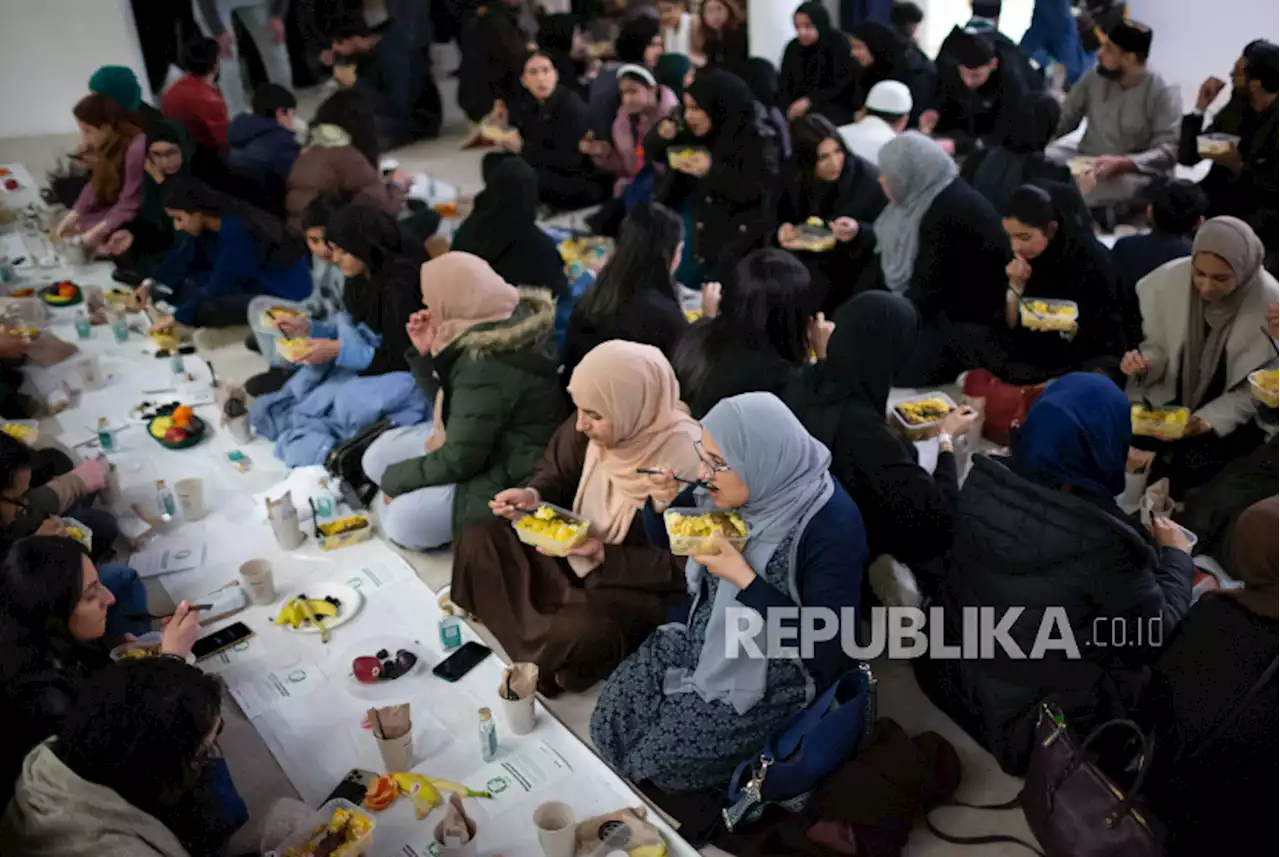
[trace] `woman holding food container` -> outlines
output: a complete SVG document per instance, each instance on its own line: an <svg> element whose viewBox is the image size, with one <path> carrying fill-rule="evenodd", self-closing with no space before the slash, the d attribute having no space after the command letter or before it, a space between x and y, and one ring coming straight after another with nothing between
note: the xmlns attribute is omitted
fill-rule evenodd
<svg viewBox="0 0 1280 857"><path fill-rule="evenodd" d="M1277 300L1277 280L1263 268L1264 246L1252 229L1240 219L1225 216L1211 219L1196 234L1191 257L1166 263L1137 284L1145 340L1139 348L1125 354L1119 368L1129 377L1128 390L1130 401L1161 409L1190 411L1178 439L1135 438L1135 444L1158 452L1149 479L1169 477L1175 498L1204 482L1229 462L1247 454L1262 441L1263 432L1256 422L1257 403L1250 390L1250 374L1277 366L1277 346L1265 326L1268 306Z"/></svg>
<svg viewBox="0 0 1280 857"><path fill-rule="evenodd" d="M780 400L769 393L748 393L723 400L704 418L697 448L704 488L682 492L670 471L650 477L654 503L645 513L655 544L668 549L667 529L651 510L666 505L696 513L735 511L746 527L746 539L739 546L729 542L720 528L708 540L713 551L688 558L683 571L690 605L682 621L663 625L612 674L602 691L591 720L591 737L602 756L624 776L674 792L725 786L738 763L756 753L774 729L805 706L850 666L838 637L814 645L808 657L732 657L727 650L737 610L750 610L767 622L772 609L826 608L845 622L857 613L868 555L866 535L858 508L828 472L832 457L825 446L813 438ZM761 651L770 648L758 638Z"/></svg>
<svg viewBox="0 0 1280 857"><path fill-rule="evenodd" d="M82 145L90 165L90 178L72 209L57 225L54 236L61 239L77 236L87 251L94 252L116 230L134 218L141 205L145 163L147 155L146 138L133 115L108 96L92 93L76 103L73 112L82 137Z"/></svg>
<svg viewBox="0 0 1280 857"><path fill-rule="evenodd" d="M1071 206L1074 188L1047 183L1022 185L1010 195L1003 208L1003 225L1015 256L1006 267L1008 282L1003 326L997 325L993 351L981 364L1000 379L1011 384L1035 384L1075 371L1096 371L1118 377L1118 363L1125 350L1122 283L1106 249L1095 239L1089 214L1081 201L1078 209Z"/></svg>
<svg viewBox="0 0 1280 857"><path fill-rule="evenodd" d="M604 678L666 618L666 606L683 591L682 562L646 539L641 512L652 492L648 477L637 469L668 469L684 479L693 479L700 465L694 443L700 430L681 405L679 388L669 363L655 347L617 340L603 343L588 353L574 371L569 390L578 414L560 426L526 485L499 491L489 505L497 519L467 529L456 539L452 595L454 602L478 616L514 661L532 661L540 667L539 690L549 695L583 691ZM523 543L511 523L534 513L587 522L586 538L566 551L553 548L550 553Z"/></svg>
<svg viewBox="0 0 1280 857"><path fill-rule="evenodd" d="M834 125L824 115L810 114L795 121L791 129L795 157L784 169L776 209L778 245L794 254L811 273L812 311L832 314L857 290L864 270L873 259L874 235L869 226L889 202L879 184L875 166L850 152Z"/></svg>
<svg viewBox="0 0 1280 857"><path fill-rule="evenodd" d="M757 112L755 97L744 82L729 72L714 69L698 71L685 93L683 121L670 117L660 120L644 138L643 147L647 157L656 163L670 162L671 167L659 181L653 198L683 215L687 247L676 277L678 282L697 288L706 280L723 281L741 255L764 240L771 221L770 200L780 157L777 136Z"/></svg>

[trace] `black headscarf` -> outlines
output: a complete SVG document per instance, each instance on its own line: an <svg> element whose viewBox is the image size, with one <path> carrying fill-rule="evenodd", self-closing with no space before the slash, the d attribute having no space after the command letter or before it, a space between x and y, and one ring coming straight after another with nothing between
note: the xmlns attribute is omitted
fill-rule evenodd
<svg viewBox="0 0 1280 857"><path fill-rule="evenodd" d="M855 295L833 317L836 327L829 342L821 379L817 387L817 398L823 402L849 402L864 406L883 418L895 374L909 358L917 339L918 315L910 300L888 292L872 291Z"/></svg>
<svg viewBox="0 0 1280 857"><path fill-rule="evenodd" d="M784 79L794 75L797 85L793 85L794 91L785 94L785 98L795 99L831 85L833 77L847 69L851 61L849 43L833 26L828 12L821 2L804 2L796 9L794 15L805 14L818 32L818 40L811 45L802 45L797 39L787 46L782 62L782 72Z"/></svg>
<svg viewBox="0 0 1280 857"><path fill-rule="evenodd" d="M307 250L305 240L288 229L283 220L242 200L216 190L195 178L179 175L167 179L162 188L162 198L165 209L195 212L219 218L232 217L238 218L246 229L254 238L262 255L262 264L274 267L290 267L306 256Z"/></svg>
<svg viewBox="0 0 1280 857"><path fill-rule="evenodd" d="M1036 93L1027 96L1019 109L1005 110L1000 112L999 144L984 156L974 173L971 184L1000 210L1016 188L1028 180L1028 164L1044 157L1044 149L1055 136L1061 111L1056 99L1048 93Z"/></svg>
<svg viewBox="0 0 1280 857"><path fill-rule="evenodd" d="M557 297L565 295L567 284L563 262L555 243L535 222L538 203L538 179L532 168L521 157L507 157L502 159L486 158L484 165L486 188L476 197L474 211L461 225L454 236L451 249L471 253L485 260L507 283L550 288Z"/></svg>
<svg viewBox="0 0 1280 857"><path fill-rule="evenodd" d="M660 31L660 24L656 17L646 14L638 14L626 21L621 27L614 46L617 59L623 63L644 64L644 55L647 48Z"/></svg>
<svg viewBox="0 0 1280 857"><path fill-rule="evenodd" d="M422 308L419 271L427 256L418 241L403 231L395 219L382 210L368 206L352 205L336 213L326 228L326 239L335 246L363 262L367 268L365 276L347 278L343 290L343 306L356 324L362 323L382 337L382 344L366 374L406 370L404 354L410 344L405 328L410 315Z"/></svg>
<svg viewBox="0 0 1280 857"><path fill-rule="evenodd" d="M702 139L714 156L726 156L743 143L743 137L751 132L754 127L756 117L755 98L746 84L734 74L716 69L698 71L686 92L693 100L711 119L711 131Z"/></svg>
<svg viewBox="0 0 1280 857"><path fill-rule="evenodd" d="M864 21L853 30L852 35L866 44L873 58L873 65L862 70L860 80L862 92L867 92L874 84L887 79L894 79L903 61L903 57L906 52L906 45L902 37L889 25L876 21Z"/></svg>
<svg viewBox="0 0 1280 857"><path fill-rule="evenodd" d="M577 16L567 13L546 14L540 17L536 40L539 50L547 54L556 69L560 84L572 88L577 88L579 73L572 57L573 39L578 23Z"/></svg>

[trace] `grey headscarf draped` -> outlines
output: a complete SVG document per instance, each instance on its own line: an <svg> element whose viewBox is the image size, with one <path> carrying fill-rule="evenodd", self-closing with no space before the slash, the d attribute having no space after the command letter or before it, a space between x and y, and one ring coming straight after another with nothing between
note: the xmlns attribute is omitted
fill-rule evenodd
<svg viewBox="0 0 1280 857"><path fill-rule="evenodd" d="M1264 246L1250 226L1235 217L1221 216L1207 221L1197 233L1193 245L1193 256L1206 252L1214 254L1224 260L1235 274L1238 284L1236 290L1222 300L1210 303L1202 299L1192 283L1190 290L1190 309L1183 353L1181 379L1183 404L1193 410L1200 407L1225 351L1230 331L1241 306L1253 289L1257 288L1265 251Z"/></svg>
<svg viewBox="0 0 1280 857"><path fill-rule="evenodd" d="M804 527L832 496L834 489L828 470L832 455L823 444L811 437L791 411L774 394L754 392L723 399L701 421L706 432L715 440L727 465L746 483L751 497L739 511L749 527L749 538L742 553L749 565L762 577L775 551L793 527ZM707 580L713 603L696 669L669 669L664 682L665 693L695 692L706 701L720 700L732 706L740 714L747 712L765 695L768 660L745 657L726 658L727 610L737 603L738 587L714 577ZM685 574L694 599L690 620L698 609L701 586L708 571L690 559ZM788 563L788 594L799 605L800 600L796 582L798 538L792 541ZM699 506L711 506L709 498L700 491ZM756 641L762 651L768 652L763 640Z"/></svg>
<svg viewBox="0 0 1280 857"><path fill-rule="evenodd" d="M930 137L915 131L907 131L887 143L879 154L879 167L892 200L875 221L874 225L885 283L891 291L901 295L909 286L917 255L920 222L938 195L956 179L958 173L954 162Z"/></svg>

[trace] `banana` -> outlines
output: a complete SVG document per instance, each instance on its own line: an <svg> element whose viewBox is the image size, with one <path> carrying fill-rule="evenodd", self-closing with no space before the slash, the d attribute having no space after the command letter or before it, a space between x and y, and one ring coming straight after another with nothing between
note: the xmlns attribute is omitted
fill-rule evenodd
<svg viewBox="0 0 1280 857"><path fill-rule="evenodd" d="M473 790L463 784L453 781L431 777L427 777L430 783L440 790L455 793L462 797L485 798L490 798L493 796L487 791L479 791Z"/></svg>
<svg viewBox="0 0 1280 857"><path fill-rule="evenodd" d="M328 633L322 621L313 610L309 600L304 597L295 600L299 609L304 617L309 620L319 629L321 642L326 644L328 640Z"/></svg>
<svg viewBox="0 0 1280 857"><path fill-rule="evenodd" d="M328 617L332 618L338 616L338 608L328 601L311 599L307 603L313 612L319 616Z"/></svg>
<svg viewBox="0 0 1280 857"><path fill-rule="evenodd" d="M284 605L274 621L275 625L288 625L295 628L300 624L302 618L298 608L298 604L296 599L291 599Z"/></svg>
<svg viewBox="0 0 1280 857"><path fill-rule="evenodd" d="M415 808L415 813L418 820L426 818L432 810L443 802L441 794L428 778L423 775L403 772L391 774L402 793L409 797Z"/></svg>

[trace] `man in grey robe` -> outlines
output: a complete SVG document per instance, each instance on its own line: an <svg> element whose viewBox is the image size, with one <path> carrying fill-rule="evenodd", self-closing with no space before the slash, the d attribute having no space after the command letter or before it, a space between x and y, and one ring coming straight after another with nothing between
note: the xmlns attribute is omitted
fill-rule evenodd
<svg viewBox="0 0 1280 857"><path fill-rule="evenodd" d="M1087 128L1078 143L1058 139L1045 150L1051 158L1071 165L1091 209L1110 209L1114 216L1123 216L1146 205L1142 192L1154 179L1172 174L1176 164L1182 111L1178 88L1147 67L1152 38L1150 27L1124 18L1102 39L1096 66L1085 73L1071 90L1063 106L1058 136L1069 134L1087 119Z"/></svg>

